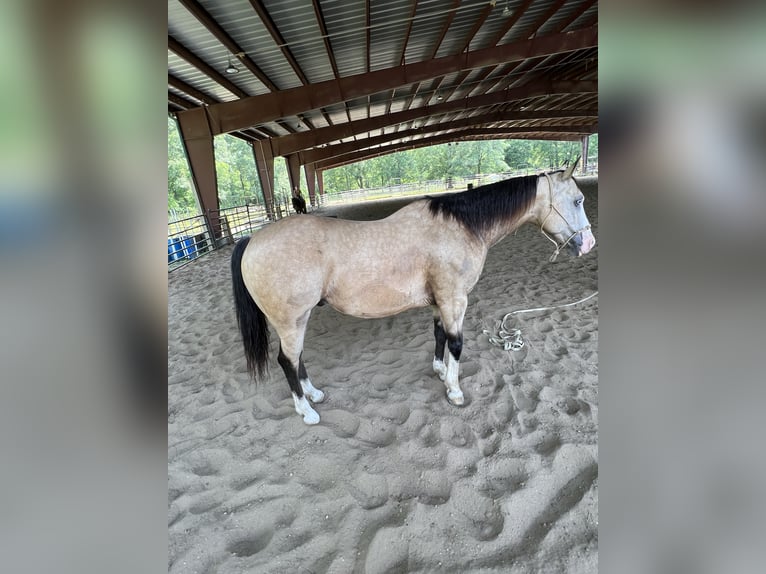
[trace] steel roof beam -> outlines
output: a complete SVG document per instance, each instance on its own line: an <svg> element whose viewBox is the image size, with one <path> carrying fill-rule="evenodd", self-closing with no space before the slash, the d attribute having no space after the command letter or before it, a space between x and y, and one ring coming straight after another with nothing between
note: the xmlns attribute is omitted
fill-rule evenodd
<svg viewBox="0 0 766 574"><path fill-rule="evenodd" d="M416 13L418 4L418 0L414 0L411 13L405 35L403 46L399 63L401 65L405 65L405 57L407 46L410 36L413 25L414 20Z"/></svg>
<svg viewBox="0 0 766 574"><path fill-rule="evenodd" d="M333 50L330 42L325 19L318 0L312 0L314 10L318 25L320 30L327 54L329 60L333 71L333 74L336 79L339 77L339 73ZM327 111L323 107L320 110L327 124L331 126L333 123Z"/></svg>
<svg viewBox="0 0 766 574"><path fill-rule="evenodd" d="M467 35L459 52L463 52L469 50L471 42L494 8L494 3L488 2L475 22L472 28Z"/></svg>
<svg viewBox="0 0 766 574"><path fill-rule="evenodd" d="M215 104L220 102L213 97L201 91L171 74L168 74L168 84L196 99L208 104ZM241 126L245 128L250 126Z"/></svg>
<svg viewBox="0 0 766 574"><path fill-rule="evenodd" d="M568 33L551 35L489 48L347 77L285 90L276 93L254 96L235 101L209 106L206 110L214 135L236 130L284 117L392 89L457 71L484 67L504 62L516 61L597 46L598 40L597 26Z"/></svg>
<svg viewBox="0 0 766 574"><path fill-rule="evenodd" d="M404 131L381 135L352 142L308 150L300 153L301 163L311 163L325 160L332 157L395 140L428 133L450 130L466 127L479 126L506 121L518 121L522 119L548 119L597 117L597 111L558 111L544 111L527 114L522 112L526 118L519 118L519 112L498 112L456 120L423 126ZM507 128L512 132L519 133L526 131L543 130L548 132L575 133L583 134L597 132L596 123L585 126L551 126L511 127ZM519 132L515 130L524 130Z"/></svg>
<svg viewBox="0 0 766 574"><path fill-rule="evenodd" d="M327 53L335 78L339 78L339 74L333 50L329 40L329 34L327 30L325 18L318 0L312 0L313 7Z"/></svg>
<svg viewBox="0 0 766 574"><path fill-rule="evenodd" d="M558 93L589 93L597 91L597 82L577 82L544 80L517 88L429 106L425 106L408 110L332 126L272 139L271 144L275 155L285 155L355 135L420 118L432 116L449 112L470 110L479 107L551 94Z"/></svg>
<svg viewBox="0 0 766 574"><path fill-rule="evenodd" d="M233 94L241 98L248 97L249 95L220 73L194 54L179 42L172 37L168 35L168 49L209 77Z"/></svg>
<svg viewBox="0 0 766 574"><path fill-rule="evenodd" d="M193 107L198 107L198 104L195 103L174 93L169 91L168 94L168 101L184 109L189 109Z"/></svg>
<svg viewBox="0 0 766 574"><path fill-rule="evenodd" d="M250 0L251 4L269 33L304 86L310 83L305 75L278 29L264 5L260 0Z"/></svg>
<svg viewBox="0 0 766 574"><path fill-rule="evenodd" d="M575 13L574 13L566 20L559 25L556 30L558 32L565 30L569 26L581 16L597 2L597 0L588 0L582 4Z"/></svg>
<svg viewBox="0 0 766 574"><path fill-rule="evenodd" d="M178 0L182 5L214 36L234 55L271 91L278 91L278 88L258 66L245 53L245 52L200 4L194 0ZM239 126L233 129L240 129L247 126ZM245 54L241 56L238 54Z"/></svg>
<svg viewBox="0 0 766 574"><path fill-rule="evenodd" d="M434 59L443 40L446 35L453 20L455 16L457 10L460 4L460 0L453 0L453 4L447 11L448 15L446 20L442 28L439 36L434 46L429 59Z"/></svg>

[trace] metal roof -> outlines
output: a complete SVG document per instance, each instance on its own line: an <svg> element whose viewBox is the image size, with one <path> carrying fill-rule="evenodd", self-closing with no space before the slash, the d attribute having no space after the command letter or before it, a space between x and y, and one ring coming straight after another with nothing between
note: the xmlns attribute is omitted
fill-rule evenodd
<svg viewBox="0 0 766 574"><path fill-rule="evenodd" d="M589 0L168 0L168 110L178 113L204 106L213 134L230 133L251 141L270 139L275 154L309 153L319 169L370 156L433 142L506 137L517 138L578 139L597 130L597 1ZM342 142L354 141L354 153L340 153ZM240 70L235 74L225 73L230 61Z"/></svg>

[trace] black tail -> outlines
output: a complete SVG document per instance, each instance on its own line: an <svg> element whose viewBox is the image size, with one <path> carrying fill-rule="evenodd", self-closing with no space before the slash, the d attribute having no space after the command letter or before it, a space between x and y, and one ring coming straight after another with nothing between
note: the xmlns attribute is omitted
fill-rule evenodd
<svg viewBox="0 0 766 574"><path fill-rule="evenodd" d="M243 254L249 242L250 236L238 241L234 248L231 259L233 289L237 318L244 346L248 370L253 377L263 377L267 371L267 366L269 350L269 330L266 317L248 292L242 276L241 263Z"/></svg>

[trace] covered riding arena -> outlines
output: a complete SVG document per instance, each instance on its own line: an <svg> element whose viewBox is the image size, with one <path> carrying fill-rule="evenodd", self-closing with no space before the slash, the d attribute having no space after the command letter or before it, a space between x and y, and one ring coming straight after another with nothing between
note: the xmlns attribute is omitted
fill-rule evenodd
<svg viewBox="0 0 766 574"><path fill-rule="evenodd" d="M285 161L291 187L303 190L314 216L378 220L416 197L331 205L324 201L324 171L377 156L439 143L488 139L548 139L580 142L587 158L589 135L597 132L597 2L552 0L232 1L169 0L168 8L168 106L178 123L202 213L198 225L209 252L169 273L168 360L169 572L350 572L433 572L520 573L597 571L598 473L597 297L578 305L514 316L526 343L518 352L492 346L487 334L508 311L568 304L597 291L598 253L549 261L552 245L531 225L491 249L481 279L469 297L460 374L468 404L460 409L446 402L443 383L432 373L433 325L428 308L370 321L344 316L326 305L313 310L303 355L316 384L326 392L319 425L307 427L295 413L288 386L276 361L278 342L272 330L271 377L257 384L250 380L235 318L229 264L232 239L289 214L274 201L274 161ZM266 213L236 227L219 204L213 138L225 134L237 136L251 145ZM597 178L581 176L587 215L598 239Z"/></svg>

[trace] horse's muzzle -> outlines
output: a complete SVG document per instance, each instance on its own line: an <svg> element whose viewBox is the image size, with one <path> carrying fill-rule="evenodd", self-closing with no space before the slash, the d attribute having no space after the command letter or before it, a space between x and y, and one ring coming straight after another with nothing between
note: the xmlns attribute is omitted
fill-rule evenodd
<svg viewBox="0 0 766 574"><path fill-rule="evenodd" d="M596 241L590 229L587 229L577 234L572 240L573 247L575 248L577 257L583 255L589 252L596 245Z"/></svg>

